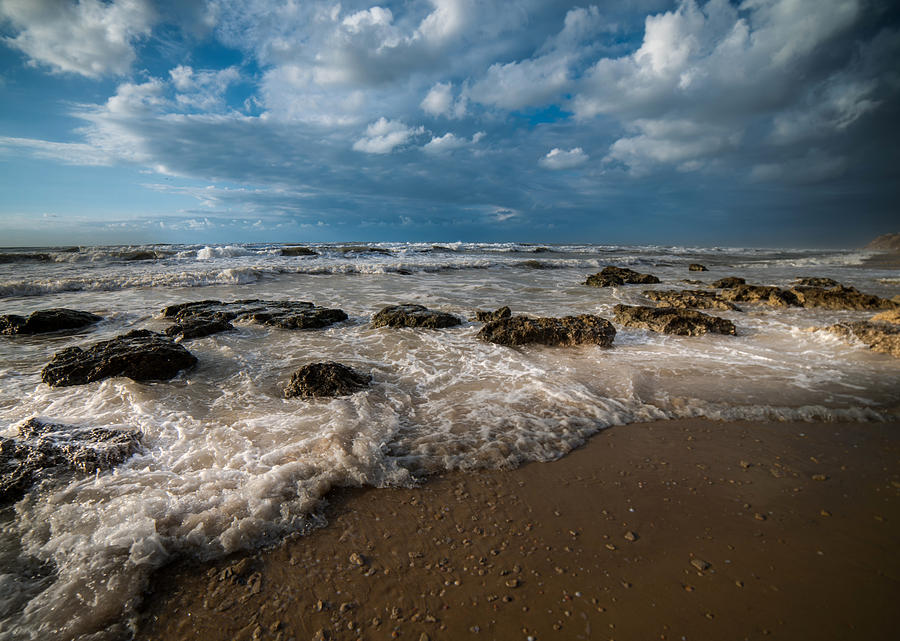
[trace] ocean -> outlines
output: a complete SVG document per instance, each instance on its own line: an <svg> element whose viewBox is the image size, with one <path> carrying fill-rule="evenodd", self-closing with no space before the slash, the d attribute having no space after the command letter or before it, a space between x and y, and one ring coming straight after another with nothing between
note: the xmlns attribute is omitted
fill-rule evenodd
<svg viewBox="0 0 900 641"><path fill-rule="evenodd" d="M140 450L113 469L92 474L71 473L42 480L14 504L0 506L0 640L125 639L152 571L184 555L205 559L257 548L325 523L322 502L333 487L408 485L445 470L499 468L559 458L605 427L661 419L704 417L716 420L809 421L811 431L830 421L895 421L900 419L900 360L810 328L872 317L873 312L773 307L739 303L743 311L707 311L735 322L737 335L672 336L618 326L613 347L505 347L478 341L474 310L509 306L514 314L545 316L596 314L612 320L615 304L652 304L640 294L644 289L690 289L726 276L742 276L748 283L789 287L800 276L826 277L888 299L900 293L898 271L867 264L867 251L595 245L377 243L309 244L310 256L283 244L193 245L0 249L0 314L23 314L61 306L102 315L102 322L71 334L0 337L0 436L14 438L23 422L34 417L56 423L140 432ZM295 300L345 310L349 319L324 329L288 330L238 322L235 330L183 342L200 362L168 382L140 383L121 377L73 387L50 388L39 380L41 369L63 348L112 338L135 328L162 331L171 324L160 312L170 304L209 299ZM336 360L373 377L367 390L334 399L283 398L282 388L301 365ZM438 330L373 328L369 319L386 304L418 303L466 319L459 327ZM586 277L611 264L659 276L662 284L598 288L582 285ZM706 265L707 272L689 272L691 262Z"/></svg>

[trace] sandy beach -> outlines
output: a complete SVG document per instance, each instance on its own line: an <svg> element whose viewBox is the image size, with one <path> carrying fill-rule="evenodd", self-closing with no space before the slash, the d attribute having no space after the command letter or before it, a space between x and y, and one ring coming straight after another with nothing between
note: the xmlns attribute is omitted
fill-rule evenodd
<svg viewBox="0 0 900 641"><path fill-rule="evenodd" d="M176 562L155 573L143 604L138 639L530 639L890 639L900 624L896 603L900 597L900 427L892 423L726 423L703 420L675 420L609 428L566 457L550 463L532 463L515 470L444 474L409 489L338 489L328 494L327 526L263 551L204 564L193 561Z"/></svg>

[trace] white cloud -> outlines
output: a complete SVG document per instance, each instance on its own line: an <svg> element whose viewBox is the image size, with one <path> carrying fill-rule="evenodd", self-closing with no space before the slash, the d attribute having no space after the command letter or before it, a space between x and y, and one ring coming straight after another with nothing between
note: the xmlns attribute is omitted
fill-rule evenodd
<svg viewBox="0 0 900 641"><path fill-rule="evenodd" d="M543 167L554 170L560 170L574 168L582 165L589 160L589 155L585 153L581 147L576 147L567 151L558 148L554 148L538 161Z"/></svg>
<svg viewBox="0 0 900 641"><path fill-rule="evenodd" d="M413 136L424 133L424 127L412 128L399 121L392 121L383 117L368 126L364 137L356 141L353 145L354 150L375 154L388 154L398 147L407 143Z"/></svg>
<svg viewBox="0 0 900 641"><path fill-rule="evenodd" d="M76 2L62 2L58 0L0 0L0 16L7 18L18 32L14 37L4 39L7 44L20 50L28 56L33 64L48 65L52 71L74 73L94 78L109 74L120 75L128 72L135 58L134 42L149 35L156 20L156 15L148 0L114 0L108 3L97 0L80 0Z"/></svg>
<svg viewBox="0 0 900 641"><path fill-rule="evenodd" d="M759 148L767 141L776 143L834 136L879 107L878 91L885 86L885 59L866 77L853 68L848 75L845 61L857 59L846 38L860 15L864 0L747 0L737 7L726 0L710 0L702 5L694 0L682 0L675 10L646 17L643 43L634 53L618 58L600 58L578 83L571 106L581 123L601 114L617 117L629 133L612 144L607 159L625 163L634 174L643 174L662 164L688 171L710 166L711 161L732 155L742 143ZM746 138L752 127L755 139ZM760 138L759 129L771 132Z"/></svg>
<svg viewBox="0 0 900 641"><path fill-rule="evenodd" d="M451 132L449 132L440 137L434 136L423 148L424 151L431 154L438 154L472 146L476 144L485 136L485 132L478 132L469 140L457 136Z"/></svg>
<svg viewBox="0 0 900 641"><path fill-rule="evenodd" d="M36 139L9 137L0 137L0 155L9 153L14 151L18 153L25 152L30 153L33 157L54 160L73 165L80 165L97 166L113 164L114 159L108 154L89 144L55 142Z"/></svg>
<svg viewBox="0 0 900 641"><path fill-rule="evenodd" d="M606 27L596 6L586 9L578 8L568 11L561 31L547 39L534 56L513 62L492 64L487 71L471 88L470 96L474 101L504 109L515 110L551 102L563 93L572 83L574 70L582 59L591 54L594 48L593 41Z"/></svg>
<svg viewBox="0 0 900 641"><path fill-rule="evenodd" d="M473 15L473 0L430 0L435 9L422 21L413 37L422 39L431 44L443 44L459 35L467 25L467 18Z"/></svg>
<svg viewBox="0 0 900 641"><path fill-rule="evenodd" d="M451 83L436 83L429 91L420 104L420 106L425 112L435 116L444 116L452 118L461 118L465 116L467 112L467 96L461 95L455 100L453 96L453 87Z"/></svg>
<svg viewBox="0 0 900 641"><path fill-rule="evenodd" d="M236 67L230 67L220 70L212 70L196 71L189 66L180 65L169 71L172 83L177 91L176 100L180 105L206 112L222 111L225 107L225 93L230 85L240 80L240 73Z"/></svg>

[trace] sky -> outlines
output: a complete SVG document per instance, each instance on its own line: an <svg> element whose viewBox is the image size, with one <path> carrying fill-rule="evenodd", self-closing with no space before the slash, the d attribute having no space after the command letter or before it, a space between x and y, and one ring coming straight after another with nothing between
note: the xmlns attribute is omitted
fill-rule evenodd
<svg viewBox="0 0 900 641"><path fill-rule="evenodd" d="M594 3L559 0L308 0L0 0L0 247L93 244L373 241L506 241L755 246L853 247L900 228L900 7L889 0L630 0Z"/></svg>

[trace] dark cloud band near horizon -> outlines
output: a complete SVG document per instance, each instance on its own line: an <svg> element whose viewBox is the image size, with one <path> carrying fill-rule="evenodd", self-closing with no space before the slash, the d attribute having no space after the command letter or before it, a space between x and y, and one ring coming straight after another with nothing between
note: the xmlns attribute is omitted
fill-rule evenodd
<svg viewBox="0 0 900 641"><path fill-rule="evenodd" d="M298 2L214 0L0 0L0 89L8 98L0 108L0 161L8 170L0 184L7 197L0 204L1 245L67 242L229 242L301 237L313 240L511 240L754 245L851 246L897 227L900 69L900 12L887 0L640 1L590 4L540 0L416 0L405 2Z"/></svg>

